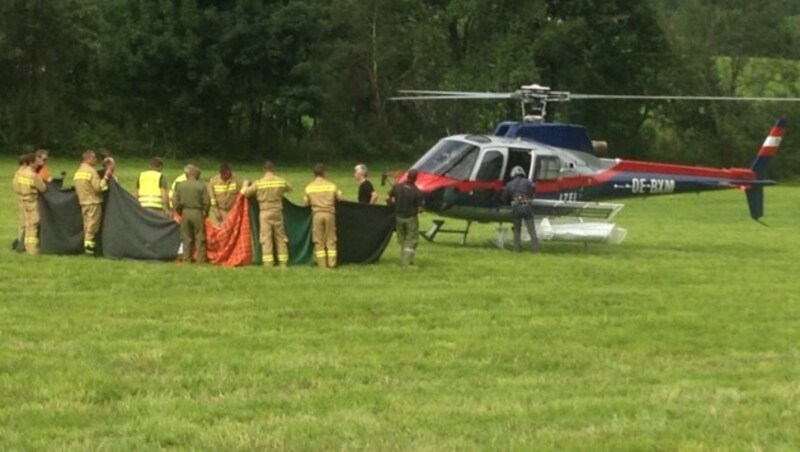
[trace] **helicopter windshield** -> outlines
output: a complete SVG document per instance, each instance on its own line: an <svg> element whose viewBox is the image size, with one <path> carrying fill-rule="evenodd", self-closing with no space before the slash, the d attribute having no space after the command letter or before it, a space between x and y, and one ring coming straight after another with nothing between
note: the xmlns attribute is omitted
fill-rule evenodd
<svg viewBox="0 0 800 452"><path fill-rule="evenodd" d="M425 154L412 168L427 173L439 175L446 175L455 179L467 179L477 158L479 147L466 142L451 140L443 140L438 143Z"/></svg>

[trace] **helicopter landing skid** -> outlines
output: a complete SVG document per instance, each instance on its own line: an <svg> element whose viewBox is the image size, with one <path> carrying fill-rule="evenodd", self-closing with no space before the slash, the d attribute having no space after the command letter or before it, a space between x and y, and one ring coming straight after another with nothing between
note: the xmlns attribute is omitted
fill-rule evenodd
<svg viewBox="0 0 800 452"><path fill-rule="evenodd" d="M461 230L451 229L445 229L443 228L445 221L443 220L433 220L433 225L425 232L420 234L424 239L430 242L434 241L436 236L440 233L461 235L461 244L466 245L467 238L472 222L468 220L465 229Z"/></svg>

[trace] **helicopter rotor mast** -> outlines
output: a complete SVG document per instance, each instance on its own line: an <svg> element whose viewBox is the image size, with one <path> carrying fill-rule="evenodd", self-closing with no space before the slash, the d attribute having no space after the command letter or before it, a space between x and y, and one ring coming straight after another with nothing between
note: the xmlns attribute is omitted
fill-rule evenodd
<svg viewBox="0 0 800 452"><path fill-rule="evenodd" d="M484 100L515 99L520 102L523 119L527 122L541 122L545 118L547 102L565 102L570 100L572 94L562 91L553 91L548 87L536 84L522 86L517 91L504 93L496 92L477 92L430 90L400 90L401 96L392 97L388 100L398 101L419 100Z"/></svg>

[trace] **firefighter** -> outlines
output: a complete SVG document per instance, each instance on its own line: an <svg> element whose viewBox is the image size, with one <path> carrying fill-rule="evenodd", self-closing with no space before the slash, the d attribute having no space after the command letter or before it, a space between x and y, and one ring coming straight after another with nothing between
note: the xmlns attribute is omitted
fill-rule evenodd
<svg viewBox="0 0 800 452"><path fill-rule="evenodd" d="M214 219L217 226L221 225L227 217L235 202L237 195L241 189L241 184L238 178L233 174L231 166L226 163L220 165L219 174L212 177L208 183L208 187Z"/></svg>
<svg viewBox="0 0 800 452"><path fill-rule="evenodd" d="M169 211L169 202L168 183L166 177L162 174L163 164L161 159L157 157L153 157L150 161L150 168L140 173L136 185L134 192L134 196L139 200L141 206L149 210L163 214L168 215Z"/></svg>
<svg viewBox="0 0 800 452"><path fill-rule="evenodd" d="M97 161L97 155L93 150L88 150L82 154L82 162L73 178L73 184L80 204L83 221L84 237L84 252L89 255L94 255L96 243L95 241L96 235L100 228L102 216L103 193L109 189L107 181L111 174L107 173L101 178L95 168Z"/></svg>
<svg viewBox="0 0 800 452"><path fill-rule="evenodd" d="M284 223L282 201L285 193L289 192L293 189L288 182L274 173L274 164L270 161L266 161L263 166L264 176L251 185L246 181L240 193L249 197L255 195L259 203L260 239L264 264L267 268L275 265L275 251L277 251L277 262L282 267L287 267L289 258L288 247L288 239L286 235Z"/></svg>
<svg viewBox="0 0 800 452"><path fill-rule="evenodd" d="M196 247L198 264L207 262L205 220L210 207L209 195L205 185L199 181L200 169L193 165L188 165L186 169L187 179L176 187L173 202L177 214L181 216L180 231L181 231L184 262L191 262L192 245Z"/></svg>
<svg viewBox="0 0 800 452"><path fill-rule="evenodd" d="M504 202L510 202L512 210L514 229L514 251L521 252L521 231L522 223L524 222L528 231L531 241L531 251L535 253L539 251L539 244L535 229L533 213L533 199L535 186L532 181L526 177L525 171L521 166L516 166L511 170L511 175L513 179L506 184L503 193Z"/></svg>
<svg viewBox="0 0 800 452"><path fill-rule="evenodd" d="M390 191L387 203L395 207L396 223L396 230L398 241L401 247L401 265L413 265L418 241L418 234L419 228L418 215L423 205L423 194L415 184L418 174L417 170L412 169L408 173L405 182L394 185Z"/></svg>
<svg viewBox="0 0 800 452"><path fill-rule="evenodd" d="M39 250L39 227L40 219L38 205L38 199L40 194L46 191L46 185L37 172L35 168L35 156L29 154L20 158L21 168L15 173L14 184L15 192L17 193L20 205L21 213L20 219L22 222L22 234L25 251L30 254L38 254Z"/></svg>
<svg viewBox="0 0 800 452"><path fill-rule="evenodd" d="M313 167L315 179L305 187L304 203L312 208L312 238L314 245L317 266L324 268L334 268L337 263L337 242L335 216L335 202L341 199L341 193L333 183L325 179L324 165L320 163Z"/></svg>
<svg viewBox="0 0 800 452"><path fill-rule="evenodd" d="M34 155L27 153L20 156L18 160L19 166L12 179L12 186L17 197L18 211L18 234L13 248L19 251L23 251L25 224L25 213L23 204L21 187L18 183L18 179L26 168L34 162Z"/></svg>
<svg viewBox="0 0 800 452"><path fill-rule="evenodd" d="M49 159L49 151L45 149L38 149L35 153L34 169L45 183L48 183L52 181L51 175L47 166L47 163Z"/></svg>

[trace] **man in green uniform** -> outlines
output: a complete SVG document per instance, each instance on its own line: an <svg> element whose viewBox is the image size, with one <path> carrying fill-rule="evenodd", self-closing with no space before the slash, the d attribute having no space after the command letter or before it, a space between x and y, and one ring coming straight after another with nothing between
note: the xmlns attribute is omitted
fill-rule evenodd
<svg viewBox="0 0 800 452"><path fill-rule="evenodd" d="M288 247L288 239L285 232L282 201L285 193L291 191L292 187L287 181L274 173L274 164L268 160L264 165L264 176L251 185L246 181L241 193L249 197L255 195L259 203L260 242L262 246L263 263L267 267L273 267L275 260L275 254L277 254L277 261L281 267L287 266L289 258Z"/></svg>
<svg viewBox="0 0 800 452"><path fill-rule="evenodd" d="M416 187L415 182L418 174L416 170L410 170L407 175L406 180L402 183L394 185L390 192L388 201L389 205L394 205L396 216L396 230L398 241L401 247L401 263L404 265L413 265L418 241L418 233L419 229L418 214L422 207L423 203L423 196L420 190Z"/></svg>
<svg viewBox="0 0 800 452"><path fill-rule="evenodd" d="M206 240L205 219L210 207L210 198L205 184L199 181L200 171L195 165L189 165L187 173L187 180L176 187L173 202L176 213L181 216L181 223L180 227L183 247L184 262L191 262L192 246L196 247L198 263L206 263Z"/></svg>

